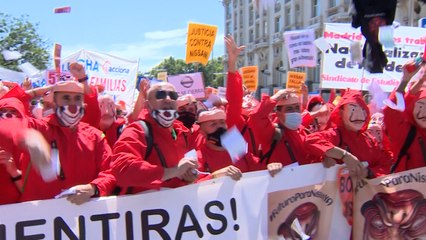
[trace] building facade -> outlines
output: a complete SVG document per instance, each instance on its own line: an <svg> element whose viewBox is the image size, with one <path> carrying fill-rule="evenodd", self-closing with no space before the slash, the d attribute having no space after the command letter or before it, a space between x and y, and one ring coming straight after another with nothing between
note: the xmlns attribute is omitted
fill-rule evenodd
<svg viewBox="0 0 426 240"><path fill-rule="evenodd" d="M284 45L283 36L283 32L288 31L302 29L315 29L316 37L322 36L324 23L329 22L350 23L352 20L350 14L351 0L277 0L265 7L260 6L256 6L256 0L223 0L222 3L224 7L225 15L225 35L231 34L234 38L238 45L245 45L246 49L239 58L237 67L256 65L259 67L259 88L268 88L271 94L273 87L281 87L285 86L286 82L287 71L298 71L307 73L307 79L306 83L311 91L316 91L319 87L319 83L321 56L318 56L318 64L316 68L303 68L289 69L287 53ZM417 0L399 0L397 8L395 21L406 26L417 26L417 22L422 16L426 16L426 6ZM225 54L225 62L227 57Z"/></svg>

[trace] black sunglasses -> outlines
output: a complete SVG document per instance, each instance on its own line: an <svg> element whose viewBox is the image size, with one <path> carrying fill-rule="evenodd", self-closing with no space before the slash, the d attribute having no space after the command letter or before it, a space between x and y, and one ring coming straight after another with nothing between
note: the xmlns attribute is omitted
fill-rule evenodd
<svg viewBox="0 0 426 240"><path fill-rule="evenodd" d="M172 100L177 100L178 96L178 93L174 91L168 91L160 90L156 92L156 99L166 99L168 95Z"/></svg>

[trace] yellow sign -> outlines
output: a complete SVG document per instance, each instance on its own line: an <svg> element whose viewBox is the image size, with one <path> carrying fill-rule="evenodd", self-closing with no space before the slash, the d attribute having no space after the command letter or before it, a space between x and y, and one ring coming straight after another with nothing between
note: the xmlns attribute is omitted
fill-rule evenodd
<svg viewBox="0 0 426 240"><path fill-rule="evenodd" d="M212 51L216 36L217 32L217 26L203 24L189 23L188 30L187 38L186 59L186 64L199 62L204 65L206 65L210 56L211 51Z"/></svg>
<svg viewBox="0 0 426 240"><path fill-rule="evenodd" d="M157 79L163 81L167 81L167 72L158 72L157 75Z"/></svg>
<svg viewBox="0 0 426 240"><path fill-rule="evenodd" d="M291 88L296 89L297 94L299 94L299 96L302 92L302 86L305 82L306 78L306 73L299 72L295 72L289 71L287 75L287 79L286 88Z"/></svg>
<svg viewBox="0 0 426 240"><path fill-rule="evenodd" d="M243 83L247 88L250 92L254 92L257 90L258 84L258 66L247 66L241 68Z"/></svg>

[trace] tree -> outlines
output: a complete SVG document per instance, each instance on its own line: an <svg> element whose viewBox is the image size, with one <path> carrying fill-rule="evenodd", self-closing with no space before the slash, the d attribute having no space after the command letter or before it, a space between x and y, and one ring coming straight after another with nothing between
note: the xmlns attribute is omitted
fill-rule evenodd
<svg viewBox="0 0 426 240"><path fill-rule="evenodd" d="M199 64L186 64L185 60L179 59L175 59L172 57L168 57L170 58L165 59L159 64L149 71L151 76L157 76L158 72L166 71L168 75L176 75L181 74L198 72L202 72L204 76L205 86L210 86L214 87L223 86L224 73L223 72L224 68L223 63L223 59L220 57L209 60L206 66Z"/></svg>
<svg viewBox="0 0 426 240"><path fill-rule="evenodd" d="M49 60L48 46L47 42L41 39L37 32L38 24L33 24L27 20L28 16L22 16L19 18L13 18L7 14L0 13L0 51L7 50L20 52L23 55L21 60L27 61L37 68L43 70L47 68ZM5 61L3 57L0 57L0 65L13 70L18 70L18 61Z"/></svg>

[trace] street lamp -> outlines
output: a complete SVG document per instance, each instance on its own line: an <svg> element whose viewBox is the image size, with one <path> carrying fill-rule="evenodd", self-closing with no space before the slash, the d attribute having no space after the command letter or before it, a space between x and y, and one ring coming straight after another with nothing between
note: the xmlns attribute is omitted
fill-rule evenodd
<svg viewBox="0 0 426 240"><path fill-rule="evenodd" d="M285 67L280 66L282 67L276 67L276 69L279 73L279 86L283 85L282 84L282 74L288 72L283 68Z"/></svg>

